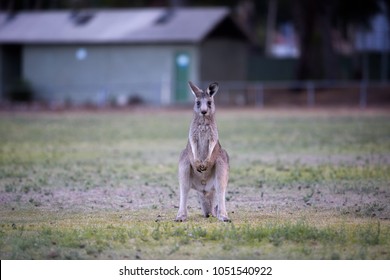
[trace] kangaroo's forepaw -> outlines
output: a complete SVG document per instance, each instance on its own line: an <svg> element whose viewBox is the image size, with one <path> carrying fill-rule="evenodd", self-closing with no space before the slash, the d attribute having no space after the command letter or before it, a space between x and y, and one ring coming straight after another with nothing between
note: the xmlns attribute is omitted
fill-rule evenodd
<svg viewBox="0 0 390 280"><path fill-rule="evenodd" d="M200 165L200 170L202 171L206 171L207 169L207 165L203 164Z"/></svg>
<svg viewBox="0 0 390 280"><path fill-rule="evenodd" d="M208 160L204 160L200 165L201 172L202 171L206 171L208 167L209 163Z"/></svg>
<svg viewBox="0 0 390 280"><path fill-rule="evenodd" d="M199 160L196 160L195 163L195 169L199 172L205 171L203 169L203 166Z"/></svg>

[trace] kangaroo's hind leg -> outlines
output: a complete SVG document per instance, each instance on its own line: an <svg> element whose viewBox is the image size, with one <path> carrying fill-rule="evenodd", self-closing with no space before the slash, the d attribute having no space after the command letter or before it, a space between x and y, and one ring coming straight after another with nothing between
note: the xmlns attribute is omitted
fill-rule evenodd
<svg viewBox="0 0 390 280"><path fill-rule="evenodd" d="M179 209L175 221L180 222L184 222L187 218L187 206L188 196L191 186L191 167L190 162L185 154L184 150L179 161L179 172L178 172L180 192L180 200Z"/></svg>
<svg viewBox="0 0 390 280"><path fill-rule="evenodd" d="M216 162L215 183L216 197L217 207L216 212L217 210L217 218L221 221L226 222L230 222L226 209L225 200L226 191L228 183L229 171L229 161L227 153L223 149L220 156Z"/></svg>

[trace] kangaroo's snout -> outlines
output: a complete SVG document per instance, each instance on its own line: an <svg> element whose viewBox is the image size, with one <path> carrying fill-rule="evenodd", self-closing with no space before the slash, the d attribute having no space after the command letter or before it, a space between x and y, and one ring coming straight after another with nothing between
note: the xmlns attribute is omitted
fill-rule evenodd
<svg viewBox="0 0 390 280"><path fill-rule="evenodd" d="M196 112L201 116L207 116L211 114L212 114L212 107L211 109L212 102L210 98L207 98L203 97L199 99L198 99L195 105L195 112Z"/></svg>

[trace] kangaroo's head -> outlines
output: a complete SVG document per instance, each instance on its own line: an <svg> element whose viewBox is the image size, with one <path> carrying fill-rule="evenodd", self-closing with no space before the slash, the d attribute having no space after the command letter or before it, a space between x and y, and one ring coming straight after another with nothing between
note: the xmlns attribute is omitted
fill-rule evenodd
<svg viewBox="0 0 390 280"><path fill-rule="evenodd" d="M213 115L215 111L214 96L217 92L219 88L218 83L215 82L210 84L206 90L204 91L199 88L196 86L191 82L189 82L189 87L190 85L191 90L195 97L194 112L199 115L202 116L208 116Z"/></svg>

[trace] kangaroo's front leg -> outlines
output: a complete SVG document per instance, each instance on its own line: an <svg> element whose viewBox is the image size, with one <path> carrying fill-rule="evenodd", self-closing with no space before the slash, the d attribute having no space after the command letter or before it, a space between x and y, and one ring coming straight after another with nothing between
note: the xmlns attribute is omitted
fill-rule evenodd
<svg viewBox="0 0 390 280"><path fill-rule="evenodd" d="M194 163L193 162L195 169L199 172L201 172L205 170L202 165L202 164L198 158L198 156L197 145L192 137L189 137L190 141L189 141L191 149L193 155Z"/></svg>
<svg viewBox="0 0 390 280"><path fill-rule="evenodd" d="M202 162L200 168L201 166L202 171L203 171L207 170L213 152L216 144L217 144L217 141L215 141L211 140L210 142L209 140L208 150L208 154L205 160Z"/></svg>

